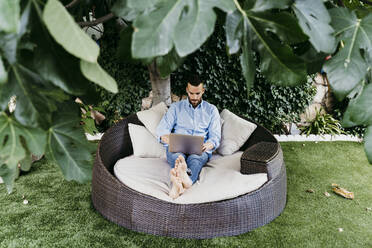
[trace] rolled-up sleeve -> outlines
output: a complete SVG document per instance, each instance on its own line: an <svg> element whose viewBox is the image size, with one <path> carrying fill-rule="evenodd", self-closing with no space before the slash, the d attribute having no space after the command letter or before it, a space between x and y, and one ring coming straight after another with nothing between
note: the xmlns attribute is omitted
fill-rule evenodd
<svg viewBox="0 0 372 248"><path fill-rule="evenodd" d="M161 136L168 134L170 134L176 122L176 108L175 104L172 104L168 110L164 115L157 127L156 133L158 142L162 143L160 139Z"/></svg>
<svg viewBox="0 0 372 248"><path fill-rule="evenodd" d="M205 142L211 142L214 146L214 148L209 152L212 152L216 150L219 147L221 138L221 125L220 116L218 111L216 107L214 105L212 112L211 121L208 128L208 140Z"/></svg>

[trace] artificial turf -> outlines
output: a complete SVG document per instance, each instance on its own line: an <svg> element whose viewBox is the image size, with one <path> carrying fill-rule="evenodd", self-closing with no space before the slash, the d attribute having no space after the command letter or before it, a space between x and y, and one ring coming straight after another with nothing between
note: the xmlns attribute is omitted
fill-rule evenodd
<svg viewBox="0 0 372 248"><path fill-rule="evenodd" d="M161 237L130 231L106 220L93 208L90 198L90 184L82 185L64 180L61 173L55 166L44 159L34 164L31 171L17 179L13 194L7 195L4 184L0 184L0 247L129 247L320 247L372 247L372 210L366 210L372 207L372 166L368 164L361 144L349 142L316 143L312 142L300 143L282 143L287 172L288 191L286 207L280 216L270 223L245 234L233 237L223 237L204 240L190 240ZM347 200L331 192L331 183L337 183L341 186L355 193L355 200ZM23 194L29 203L25 205L22 198ZM313 189L315 193L307 193L306 189ZM330 198L324 195L325 190L330 193ZM344 229L341 233L338 228Z"/></svg>

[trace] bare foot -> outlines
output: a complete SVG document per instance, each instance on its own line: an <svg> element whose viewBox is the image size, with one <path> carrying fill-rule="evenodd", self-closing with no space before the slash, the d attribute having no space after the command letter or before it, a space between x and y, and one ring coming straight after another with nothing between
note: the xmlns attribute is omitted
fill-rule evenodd
<svg viewBox="0 0 372 248"><path fill-rule="evenodd" d="M189 188L192 186L192 181L188 175L187 172L187 165L185 160L183 156L178 157L179 161L176 171L177 169L177 175L181 178L182 182L184 188L188 189Z"/></svg>
<svg viewBox="0 0 372 248"><path fill-rule="evenodd" d="M170 178L172 183L172 187L169 193L169 196L173 199L175 199L184 192L184 189L182 185L182 181L181 178L177 177L177 173L176 169L172 168L170 172Z"/></svg>

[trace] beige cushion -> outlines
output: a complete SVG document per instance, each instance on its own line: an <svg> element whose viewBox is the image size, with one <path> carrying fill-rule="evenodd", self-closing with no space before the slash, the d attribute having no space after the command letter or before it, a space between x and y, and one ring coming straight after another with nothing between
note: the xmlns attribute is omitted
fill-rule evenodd
<svg viewBox="0 0 372 248"><path fill-rule="evenodd" d="M240 158L243 152L238 152L229 156L212 156L211 160L204 166L200 174L199 180L189 189L183 194L175 200L171 199L168 195L171 184L169 179L170 167L165 158L140 158L132 156L117 161L114 167L114 173L119 180L129 187L137 191L157 198L166 201L181 204L191 204L213 202L233 198L255 190L262 186L267 180L267 174L263 173L244 175L240 173Z"/></svg>
<svg viewBox="0 0 372 248"><path fill-rule="evenodd" d="M165 158L166 156L165 148L157 140L144 126L137 125L129 123L128 128L131 140L133 147L133 152L134 156L138 157L149 158L161 158L161 157Z"/></svg>
<svg viewBox="0 0 372 248"><path fill-rule="evenodd" d="M232 154L239 150L239 149L248 139L255 129L256 129L257 125L241 118L228 110L224 109L220 115L223 120L223 123L221 133L221 140L219 148L218 147L217 152L224 156Z"/></svg>
<svg viewBox="0 0 372 248"><path fill-rule="evenodd" d="M165 103L164 102L160 102L160 103L147 110L142 111L138 112L137 113L138 118L150 132L154 137L157 137L156 132L157 127L161 120L163 116L167 111L168 109Z"/></svg>

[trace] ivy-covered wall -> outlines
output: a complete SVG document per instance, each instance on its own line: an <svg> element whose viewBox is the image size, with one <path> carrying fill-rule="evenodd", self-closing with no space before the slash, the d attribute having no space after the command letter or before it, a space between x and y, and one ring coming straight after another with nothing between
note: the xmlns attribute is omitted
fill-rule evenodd
<svg viewBox="0 0 372 248"><path fill-rule="evenodd" d="M226 108L233 112L250 118L262 124L269 129L277 133L281 132L283 122L291 122L298 119L299 114L303 111L312 99L316 90L311 86L311 82L306 82L302 85L297 87L279 87L269 84L257 70L254 86L248 95L245 82L242 76L238 56L228 56L226 52L225 38L222 26L217 26L215 34L195 53L187 57L182 66L171 75L171 82L172 92L178 95L185 94L185 79L189 73L197 73L205 83L206 91L204 99L216 105L219 110ZM118 94L114 96L102 90L101 95L103 99L102 105L106 110L106 116L112 120L115 116L115 110L120 116L125 116L140 109L141 99L148 96L150 86L148 73L146 68L139 65L133 65L119 61L115 56L118 37L107 31L102 41L100 63L117 81L120 89Z"/></svg>
<svg viewBox="0 0 372 248"><path fill-rule="evenodd" d="M114 77L118 85L119 93L115 94L110 93L100 87L97 87L101 98L100 107L106 111L104 113L107 119L100 129L106 129L112 125L114 121L140 110L141 106L141 99L148 96L151 86L149 79L147 68L143 66L133 64L119 59L116 53L119 40L119 36L115 26L107 25L103 36L100 40L100 47L101 51L99 59L100 64L110 75Z"/></svg>

